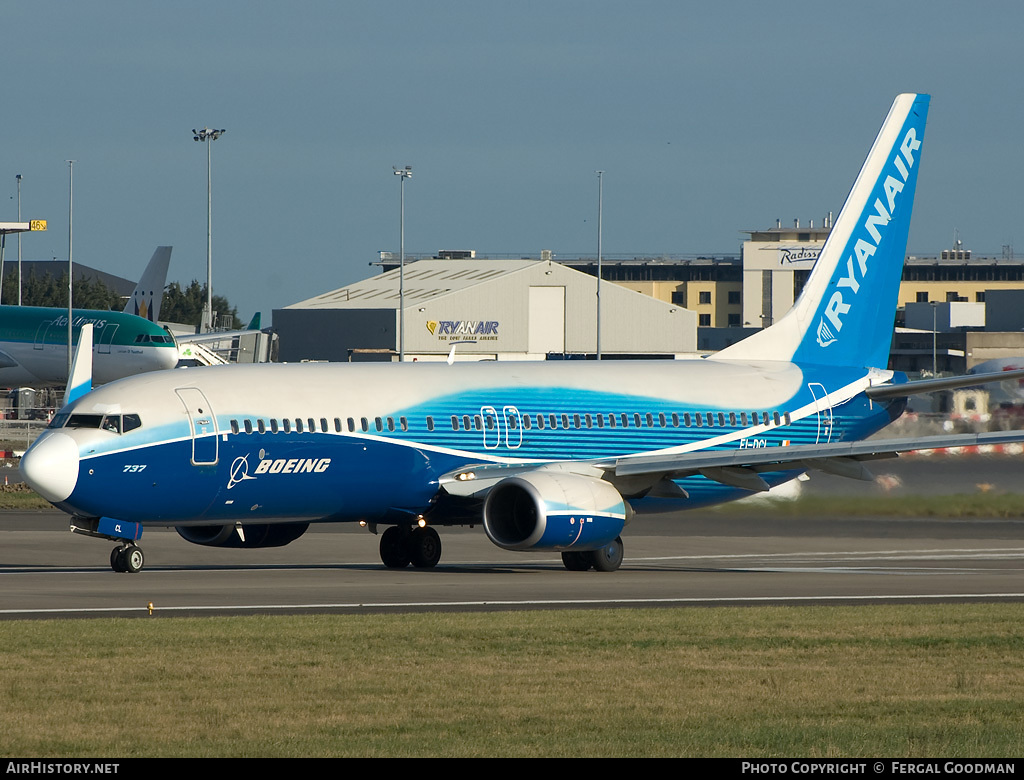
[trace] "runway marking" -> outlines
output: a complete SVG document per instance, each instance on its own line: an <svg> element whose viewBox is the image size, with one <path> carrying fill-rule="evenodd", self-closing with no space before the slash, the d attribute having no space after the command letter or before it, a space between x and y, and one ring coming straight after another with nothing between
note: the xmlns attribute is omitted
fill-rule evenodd
<svg viewBox="0 0 1024 780"><path fill-rule="evenodd" d="M842 551L758 553L736 554L718 554L648 557L630 557L623 564L631 563L682 560L753 560L788 558L879 558L888 560L925 559L999 558L1004 559L1024 558L1024 548L965 548L961 549L935 548L919 550Z"/></svg>
<svg viewBox="0 0 1024 780"><path fill-rule="evenodd" d="M616 606L770 603L806 603L826 601L872 601L1012 599L1024 599L1024 593L949 593L945 594L839 595L734 597L711 597L615 599L493 600L435 602L367 602L291 604L235 605L206 605L154 607L153 614L171 612L256 611L343 610L383 610L503 607L530 607L571 606L590 607L603 605ZM148 606L128 607L0 610L1 615L148 613Z"/></svg>

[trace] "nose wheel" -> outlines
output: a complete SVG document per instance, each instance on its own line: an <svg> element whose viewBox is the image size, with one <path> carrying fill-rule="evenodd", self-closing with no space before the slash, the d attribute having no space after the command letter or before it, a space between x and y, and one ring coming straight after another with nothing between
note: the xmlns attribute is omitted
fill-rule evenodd
<svg viewBox="0 0 1024 780"><path fill-rule="evenodd" d="M136 573L142 570L144 566L144 555L142 549L134 543L113 548L110 558L111 567L115 572L128 573Z"/></svg>

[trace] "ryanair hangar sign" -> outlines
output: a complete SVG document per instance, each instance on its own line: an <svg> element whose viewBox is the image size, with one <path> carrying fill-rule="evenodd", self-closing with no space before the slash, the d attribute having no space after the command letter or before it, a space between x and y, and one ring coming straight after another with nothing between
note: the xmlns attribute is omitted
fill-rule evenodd
<svg viewBox="0 0 1024 780"><path fill-rule="evenodd" d="M446 342L457 340L498 341L499 336L499 321L475 320L448 321L444 320L431 320L426 322L426 327L430 334L439 341Z"/></svg>

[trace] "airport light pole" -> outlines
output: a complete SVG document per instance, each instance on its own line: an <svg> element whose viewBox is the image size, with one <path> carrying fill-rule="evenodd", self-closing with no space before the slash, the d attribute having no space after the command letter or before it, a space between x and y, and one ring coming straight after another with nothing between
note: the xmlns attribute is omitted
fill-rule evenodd
<svg viewBox="0 0 1024 780"><path fill-rule="evenodd" d="M400 284L399 337L399 362L404 362L405 344L404 311L404 190L405 180L412 177L412 167L407 165L403 168L393 167L393 174L400 177L400 274L399 278Z"/></svg>
<svg viewBox="0 0 1024 780"><path fill-rule="evenodd" d="M194 141L207 143L207 151L208 216L207 225L207 298L200 327L201 332L207 332L212 330L212 204L211 155L212 142L220 138L227 131L223 129L211 129L204 127L201 131L193 129Z"/></svg>
<svg viewBox="0 0 1024 780"><path fill-rule="evenodd" d="M598 212L597 268L597 301L596 316L597 320L596 327L596 359L600 361L602 357L601 334L601 294L602 272L602 222L603 200L603 169L597 172L599 187Z"/></svg>
<svg viewBox="0 0 1024 780"><path fill-rule="evenodd" d="M76 160L67 160L69 167L69 209L68 240L69 244L68 255L68 314L67 337L68 344L67 363L68 382L70 386L71 379L73 358L72 351L73 289L73 166Z"/></svg>
<svg viewBox="0 0 1024 780"><path fill-rule="evenodd" d="M18 305L22 306L22 257L21 236L19 232L18 239ZM17 220L21 222L22 213L21 212L21 190L22 174L16 174L17 188L18 212Z"/></svg>

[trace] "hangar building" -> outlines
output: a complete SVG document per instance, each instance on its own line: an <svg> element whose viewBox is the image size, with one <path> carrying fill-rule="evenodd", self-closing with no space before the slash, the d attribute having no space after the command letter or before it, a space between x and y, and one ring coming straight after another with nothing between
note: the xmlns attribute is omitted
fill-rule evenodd
<svg viewBox="0 0 1024 780"><path fill-rule="evenodd" d="M445 360L455 342L457 359L527 360L558 356L593 355L596 351L597 278L548 260L425 259L406 263L404 272L405 350L407 360ZM398 268L272 312L275 332L279 335L279 361L290 362L305 360L394 360L400 346L399 273ZM601 285L602 357L675 357L696 351L697 315L679 305L658 300L607 281Z"/></svg>

